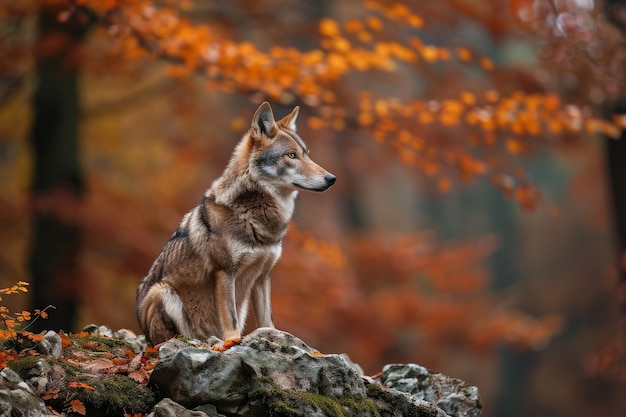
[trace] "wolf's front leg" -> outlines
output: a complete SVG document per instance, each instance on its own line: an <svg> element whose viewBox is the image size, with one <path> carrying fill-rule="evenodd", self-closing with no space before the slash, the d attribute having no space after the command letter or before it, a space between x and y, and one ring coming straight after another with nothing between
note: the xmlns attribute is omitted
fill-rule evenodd
<svg viewBox="0 0 626 417"><path fill-rule="evenodd" d="M227 274L223 271L219 271L215 274L216 280L216 293L217 309L222 330L222 336L223 341L240 338L241 335L239 329L236 305L235 288L235 279Z"/></svg>
<svg viewBox="0 0 626 417"><path fill-rule="evenodd" d="M259 278L252 289L252 300L258 326L261 327L269 327L274 328L271 304L271 286L269 274L266 275Z"/></svg>

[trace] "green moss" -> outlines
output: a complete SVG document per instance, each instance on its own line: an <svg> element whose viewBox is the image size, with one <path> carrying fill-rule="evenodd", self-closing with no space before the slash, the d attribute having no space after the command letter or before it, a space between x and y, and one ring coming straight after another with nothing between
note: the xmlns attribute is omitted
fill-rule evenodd
<svg viewBox="0 0 626 417"><path fill-rule="evenodd" d="M155 394L147 387L136 383L124 376L118 375L113 375L97 379L92 378L84 379L81 381L93 387L93 390L89 389L81 388L70 389L73 395L84 403L89 411L88 415L124 415L124 413L146 413L150 411L156 402Z"/></svg>
<svg viewBox="0 0 626 417"><path fill-rule="evenodd" d="M71 335L70 338L73 344L65 349L77 348L99 352L110 352L117 349L122 350L129 349L134 351L133 346L126 342L118 339L94 335L80 336Z"/></svg>
<svg viewBox="0 0 626 417"><path fill-rule="evenodd" d="M80 366L61 360L48 357L44 357L37 355L32 356L18 357L19 358L7 362L7 366L17 373L21 378L25 380L29 378L29 372L39 360L45 360L51 367L60 366L65 372L69 380L74 381L77 374L81 373L82 369Z"/></svg>
<svg viewBox="0 0 626 417"><path fill-rule="evenodd" d="M34 367L37 362L43 358L40 356L27 356L12 360L7 362L7 366L19 375L23 379L28 379L28 371Z"/></svg>
<svg viewBox="0 0 626 417"><path fill-rule="evenodd" d="M192 344L193 339L189 337L184 336L180 336L176 338L176 339L180 341L188 344Z"/></svg>
<svg viewBox="0 0 626 417"><path fill-rule="evenodd" d="M313 412L318 411L329 417L353 417L367 416L380 417L377 407L371 399L363 396L351 395L335 398L311 392L298 392L275 389L260 388L251 392L251 403L257 404L254 415L270 415L278 417L306 416ZM263 410L258 409L262 405Z"/></svg>

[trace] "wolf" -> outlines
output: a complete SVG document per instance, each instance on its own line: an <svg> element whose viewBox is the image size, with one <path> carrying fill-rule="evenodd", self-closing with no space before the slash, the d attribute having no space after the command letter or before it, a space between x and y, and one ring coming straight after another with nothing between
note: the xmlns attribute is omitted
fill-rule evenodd
<svg viewBox="0 0 626 417"><path fill-rule="evenodd" d="M336 177L311 160L308 147L296 131L296 121L299 111L297 106L285 117L276 121L270 105L264 101L254 114L250 128L237 145L222 175L216 179L202 197L200 203L185 215L177 229L171 236L138 287L136 299L136 312L140 326L148 341L154 345L179 335L205 340L214 335L224 341L241 337L250 301L259 327L274 327L270 295L270 272L281 255L283 239L294 211L295 200L299 190L324 192L335 183Z"/></svg>

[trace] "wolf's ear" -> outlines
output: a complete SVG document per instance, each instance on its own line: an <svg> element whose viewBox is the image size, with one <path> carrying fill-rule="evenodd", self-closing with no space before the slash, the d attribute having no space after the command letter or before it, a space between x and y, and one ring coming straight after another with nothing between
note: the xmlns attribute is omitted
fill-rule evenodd
<svg viewBox="0 0 626 417"><path fill-rule="evenodd" d="M289 115L288 115L281 119L278 123L286 127L291 130L296 131L296 121L299 111L299 106L296 106Z"/></svg>
<svg viewBox="0 0 626 417"><path fill-rule="evenodd" d="M252 124L252 130L258 134L263 134L269 137L275 136L278 130L271 107L268 102L263 102L256 111L253 117Z"/></svg>

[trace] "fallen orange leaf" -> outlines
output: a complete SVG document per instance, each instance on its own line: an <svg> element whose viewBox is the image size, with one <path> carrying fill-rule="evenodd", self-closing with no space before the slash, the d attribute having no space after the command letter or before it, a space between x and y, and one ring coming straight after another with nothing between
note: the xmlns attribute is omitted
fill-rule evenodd
<svg viewBox="0 0 626 417"><path fill-rule="evenodd" d="M76 399L75 399L71 401L71 408L70 406L71 411L82 415L86 415L86 410L85 406L80 400Z"/></svg>
<svg viewBox="0 0 626 417"><path fill-rule="evenodd" d="M59 334L61 338L62 343L62 347L67 347L71 345L72 343L70 339L67 334L66 334L62 331L60 331Z"/></svg>
<svg viewBox="0 0 626 417"><path fill-rule="evenodd" d="M58 398L58 395L60 391L60 389L58 389L51 391L47 392L41 397L44 401Z"/></svg>
<svg viewBox="0 0 626 417"><path fill-rule="evenodd" d="M116 366L123 365L130 363L128 358L124 358L116 357L112 359L113 366L114 365L118 365Z"/></svg>
<svg viewBox="0 0 626 417"><path fill-rule="evenodd" d="M92 386L88 384L81 382L71 382L67 385L71 388L81 388L85 389L94 390L95 392L95 387Z"/></svg>
<svg viewBox="0 0 626 417"><path fill-rule="evenodd" d="M223 352L236 345L240 344L242 339L241 337L237 337L239 338L229 339L225 341L221 344L217 344L211 347L212 350L215 351L219 352Z"/></svg>

